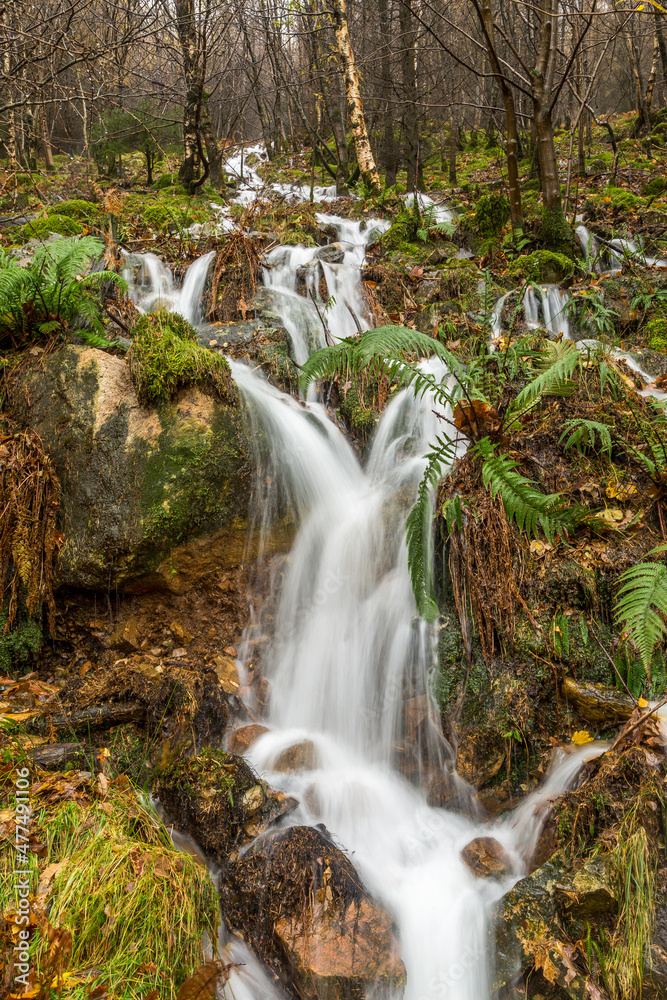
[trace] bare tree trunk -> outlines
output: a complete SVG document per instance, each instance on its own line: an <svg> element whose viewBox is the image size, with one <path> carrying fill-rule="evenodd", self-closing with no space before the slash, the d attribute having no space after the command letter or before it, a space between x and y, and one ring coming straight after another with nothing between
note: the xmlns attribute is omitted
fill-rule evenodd
<svg viewBox="0 0 667 1000"><path fill-rule="evenodd" d="M650 117L658 69L658 65L660 54L659 41L658 36L656 31L654 31L654 37L652 63L646 90L645 102L650 136Z"/></svg>
<svg viewBox="0 0 667 1000"><path fill-rule="evenodd" d="M45 168L47 172L52 172L55 168L52 149L49 139L46 117L46 112L43 105L37 112L38 116L41 142L45 163Z"/></svg>
<svg viewBox="0 0 667 1000"><path fill-rule="evenodd" d="M655 35L657 39L661 59L663 86L663 99L667 104L667 45L662 27L661 13L654 9L654 15Z"/></svg>
<svg viewBox="0 0 667 1000"><path fill-rule="evenodd" d="M472 0L479 19L492 71L499 87L505 111L507 136L506 155L510 209L512 225L519 229L523 229L523 215L518 166L518 150L519 146L517 120L513 93L510 85L503 72L496 48L491 0Z"/></svg>
<svg viewBox="0 0 667 1000"><path fill-rule="evenodd" d="M371 148L366 127L360 92L359 80L349 35L345 0L333 0L333 8L335 31L339 54L344 71L345 86L350 124L352 129L361 178L372 191L379 192L381 187L379 176Z"/></svg>
<svg viewBox="0 0 667 1000"><path fill-rule="evenodd" d="M380 29L383 33L381 68L383 99L384 132L382 158L385 171L385 182L388 187L396 184L398 165L397 145L395 133L394 110L392 101L393 91L393 83L391 69L391 48L390 43L391 35L390 14L387 0L378 0L378 16Z"/></svg>
<svg viewBox="0 0 667 1000"><path fill-rule="evenodd" d="M416 32L412 9L412 0L399 0L399 20L401 31L401 64L404 102L403 107L403 128L405 139L405 154L407 169L407 191L423 190L423 170L420 160L420 140L419 117L417 109L416 42Z"/></svg>
<svg viewBox="0 0 667 1000"><path fill-rule="evenodd" d="M650 133L650 119L646 107L641 71L640 60L635 39L631 33L631 29L627 27L623 30L623 34L629 58L631 70L635 84L636 107L638 116L638 122L639 126L644 125Z"/></svg>
<svg viewBox="0 0 667 1000"><path fill-rule="evenodd" d="M451 185L457 185L457 158L458 136L458 110L453 104L450 113L449 151L449 179Z"/></svg>

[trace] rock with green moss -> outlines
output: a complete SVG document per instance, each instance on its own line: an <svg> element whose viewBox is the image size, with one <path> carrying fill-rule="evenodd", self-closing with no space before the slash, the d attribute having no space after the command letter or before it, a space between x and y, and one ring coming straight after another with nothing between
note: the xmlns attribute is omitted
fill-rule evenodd
<svg viewBox="0 0 667 1000"><path fill-rule="evenodd" d="M16 227L6 230L5 234L13 243L24 244L33 239L43 240L52 234L67 237L78 235L83 232L83 227L74 218L52 214L47 217L33 220L20 227Z"/></svg>
<svg viewBox="0 0 667 1000"><path fill-rule="evenodd" d="M133 341L128 356L131 375L139 400L147 405L171 400L179 390L189 387L198 387L228 405L238 405L238 398L227 361L222 356L198 345L196 329L177 313L160 310L144 315L132 329Z"/></svg>
<svg viewBox="0 0 667 1000"><path fill-rule="evenodd" d="M574 275L574 262L563 254L553 252L546 250L539 250L530 254L517 257L510 265L507 270L508 277L520 278L540 284L558 283Z"/></svg>
<svg viewBox="0 0 667 1000"><path fill-rule="evenodd" d="M510 220L510 208L508 199L503 194L492 192L480 198L475 207L475 225L480 235L484 238L490 238L499 234L505 224Z"/></svg>
<svg viewBox="0 0 667 1000"><path fill-rule="evenodd" d="M667 316L657 316L649 321L646 327L646 340L648 345L651 350L661 353L667 353Z"/></svg>
<svg viewBox="0 0 667 1000"><path fill-rule="evenodd" d="M51 206L47 210L47 216L57 216L70 218L82 222L93 224L99 220L100 216L100 210L99 206L92 202L82 199L73 199Z"/></svg>
<svg viewBox="0 0 667 1000"><path fill-rule="evenodd" d="M623 213L632 212L644 204L643 199L622 188L610 186L606 188L604 198L611 198L611 206L619 213Z"/></svg>
<svg viewBox="0 0 667 1000"><path fill-rule="evenodd" d="M180 390L175 397L148 408L137 398L127 361L98 350L68 345L53 353L25 376L14 400L15 414L22 424L38 432L55 463L63 492L58 524L64 535L57 572L58 584L99 589L141 590L156 587L182 592L205 572L242 563L252 471L243 410L194 386Z"/></svg>
<svg viewBox="0 0 667 1000"><path fill-rule="evenodd" d="M207 853L219 863L225 861L230 855L262 833L276 820L296 808L296 800L272 789L255 774L244 758L234 753L205 749L196 757L178 761L160 774L155 790L163 806L178 829L188 832Z"/></svg>

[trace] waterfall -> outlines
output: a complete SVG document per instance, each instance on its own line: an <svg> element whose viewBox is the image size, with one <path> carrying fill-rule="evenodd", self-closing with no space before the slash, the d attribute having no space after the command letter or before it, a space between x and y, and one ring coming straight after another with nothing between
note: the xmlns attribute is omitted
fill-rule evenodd
<svg viewBox="0 0 667 1000"><path fill-rule="evenodd" d="M438 774L456 788L450 750L439 732L430 681L436 664L434 628L418 617L411 589L404 536L406 514L414 501L431 441L443 430L428 394L417 400L409 390L398 393L383 412L365 468L320 404L301 404L273 388L247 368L233 362L232 372L251 416L253 440L264 442L258 458L263 495L258 499L262 519L271 508L270 492L278 488L297 519L297 534L286 564L275 611L266 625L270 643L261 660L270 688L269 731L249 751L251 762L271 784L297 797L300 803L290 822L311 824L324 823L353 859L365 883L395 918L407 975L406 1000L425 1000L446 995L449 1000L490 1000L489 947L492 906L525 869L523 858L542 827L545 801L570 785L583 761L601 748L597 742L559 763L540 796L535 792L514 819L492 826L427 803L428 778ZM475 836L498 836L516 859L516 874L502 883L476 878L461 860L461 851ZM280 752L306 738L313 743L315 759L311 770L286 773L273 770ZM438 381L449 377L440 361L421 362Z"/></svg>
<svg viewBox="0 0 667 1000"><path fill-rule="evenodd" d="M553 340L560 335L565 339L571 339L570 326L567 309L567 304L571 298L569 292L560 290L556 285L547 285L539 287L539 295L533 287L527 288L523 301L527 326L534 329L544 326L547 330Z"/></svg>
<svg viewBox="0 0 667 1000"><path fill-rule="evenodd" d="M361 272L368 244L373 235L386 231L390 224L384 220L352 220L318 213L317 220L321 225L336 228L338 239L332 246L340 251L341 259L337 262L325 259L328 247L279 247L269 253L265 259L264 284L270 291L274 308L292 340L294 359L301 365L313 351L327 345L324 323L333 341L357 334L357 321L362 329L368 329L372 321L364 297L361 282ZM320 276L326 283L327 294L324 299L320 292Z"/></svg>
<svg viewBox="0 0 667 1000"><path fill-rule="evenodd" d="M215 251L211 251L193 262L186 272L180 290L175 287L172 272L153 253L139 254L126 254L126 266L122 274L128 284L130 298L139 311L146 313L160 307L178 313L195 326L201 322L202 316L201 306L202 296L210 264L215 255Z"/></svg>

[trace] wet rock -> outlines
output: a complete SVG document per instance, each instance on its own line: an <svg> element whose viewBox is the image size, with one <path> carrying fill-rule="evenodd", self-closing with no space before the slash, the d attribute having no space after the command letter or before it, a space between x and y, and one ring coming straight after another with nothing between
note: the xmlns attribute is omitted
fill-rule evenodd
<svg viewBox="0 0 667 1000"><path fill-rule="evenodd" d="M116 625L107 639L107 644L110 649L128 653L137 651L141 642L138 632L138 623L135 617L133 616L127 620Z"/></svg>
<svg viewBox="0 0 667 1000"><path fill-rule="evenodd" d="M268 829L273 822L296 807L296 800L272 789L255 774L246 761L235 753L207 749L198 756L177 762L160 775L155 787L155 791L174 825L192 836L206 853L219 863L238 853L238 849Z"/></svg>
<svg viewBox="0 0 667 1000"><path fill-rule="evenodd" d="M293 827L287 831L263 837L245 856L222 870L218 884L223 914L230 928L238 931L266 964L276 971L289 992L305 1000L340 1000L359 995L387 996L404 982L405 975L389 915L369 898L351 861L330 839L324 828Z"/></svg>
<svg viewBox="0 0 667 1000"><path fill-rule="evenodd" d="M587 918L607 912L615 912L618 902L613 873L606 858L602 857L585 861L578 869L561 880L557 888L558 892L564 899L564 909L576 917Z"/></svg>
<svg viewBox="0 0 667 1000"><path fill-rule="evenodd" d="M631 697L620 690L595 683L578 681L570 677L566 677L562 684L561 690L564 697L575 706L582 717L591 722L617 722L629 719L635 707L635 703Z"/></svg>
<svg viewBox="0 0 667 1000"><path fill-rule="evenodd" d="M499 991L512 985L521 974L534 967L541 970L548 983L559 986L570 1000L588 1000L596 994L588 990L585 977L580 970L575 946L571 944L561 925L559 910L562 898L559 887L566 876L568 864L564 856L558 853L548 862L530 875L518 881L496 906L495 919L495 942L496 962L492 989Z"/></svg>
<svg viewBox="0 0 667 1000"><path fill-rule="evenodd" d="M217 555L224 567L242 562L251 474L242 409L222 405L196 388L184 390L171 402L154 408L139 405L126 360L94 349L68 345L49 355L26 375L12 402L16 420L38 433L56 466L62 489L60 526L65 536L57 569L58 584L102 590L163 587L187 588L202 567L210 565L209 544L193 555L186 550L190 540L214 532L220 533Z"/></svg>
<svg viewBox="0 0 667 1000"><path fill-rule="evenodd" d="M494 878L501 879L509 876L513 873L514 865L511 857L504 847L493 837L479 837L470 842L461 852L462 859L469 869L479 878Z"/></svg>
<svg viewBox="0 0 667 1000"><path fill-rule="evenodd" d="M313 742L309 740L305 740L286 749L282 752L273 766L273 770L280 772L291 772L305 770L312 770L318 767L318 758L315 746Z"/></svg>
<svg viewBox="0 0 667 1000"><path fill-rule="evenodd" d="M230 741L230 750L235 753L240 754L245 754L256 741L269 730L266 726L255 724L251 724L239 728L233 734Z"/></svg>
<svg viewBox="0 0 667 1000"><path fill-rule="evenodd" d="M229 711L225 695L219 686L212 683L205 671L181 666L165 666L151 658L139 654L119 661L111 668L102 668L82 678L77 677L67 683L49 708L55 714L76 717L82 710L130 703L143 709L144 723L150 733L160 732L165 737L184 741L196 749L209 743L219 744L224 736L227 726Z"/></svg>
<svg viewBox="0 0 667 1000"><path fill-rule="evenodd" d="M344 262L345 252L338 244L332 244L318 250L315 255L316 259L327 263L338 264Z"/></svg>
<svg viewBox="0 0 667 1000"><path fill-rule="evenodd" d="M239 690L240 684L238 669L234 659L228 656L219 655L214 658L213 663L216 676L223 690L227 694L234 695Z"/></svg>

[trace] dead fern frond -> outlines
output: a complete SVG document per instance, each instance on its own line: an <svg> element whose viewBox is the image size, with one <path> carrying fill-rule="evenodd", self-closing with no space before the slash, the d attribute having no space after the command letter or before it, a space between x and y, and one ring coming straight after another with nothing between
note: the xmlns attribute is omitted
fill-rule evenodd
<svg viewBox="0 0 667 1000"><path fill-rule="evenodd" d="M16 619L20 591L31 616L42 606L46 607L50 632L54 635L55 603L53 593L53 564L60 537L56 529L56 518L60 500L60 488L55 468L50 458L46 455L40 438L32 432L0 433L0 579L2 583L2 605L8 598L8 609L4 632L9 632Z"/></svg>

